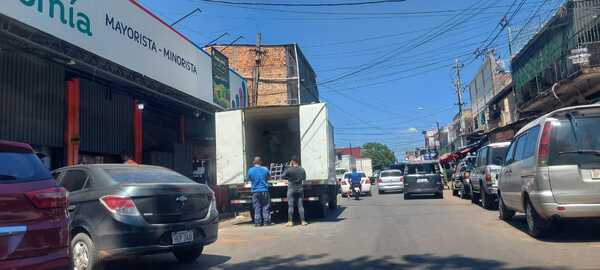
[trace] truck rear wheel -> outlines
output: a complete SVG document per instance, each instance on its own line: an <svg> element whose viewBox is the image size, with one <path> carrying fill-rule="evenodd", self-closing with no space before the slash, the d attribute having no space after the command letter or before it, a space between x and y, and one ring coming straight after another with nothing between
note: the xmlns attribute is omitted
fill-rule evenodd
<svg viewBox="0 0 600 270"><path fill-rule="evenodd" d="M328 205L329 209L333 210L337 209L337 196L331 196L331 194L329 200Z"/></svg>

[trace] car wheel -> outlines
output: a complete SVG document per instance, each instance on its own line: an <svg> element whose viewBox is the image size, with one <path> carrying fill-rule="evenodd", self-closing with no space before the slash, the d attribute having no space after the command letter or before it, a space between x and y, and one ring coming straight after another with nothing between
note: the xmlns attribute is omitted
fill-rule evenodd
<svg viewBox="0 0 600 270"><path fill-rule="evenodd" d="M71 252L73 268L75 270L90 270L94 269L94 266L98 263L98 259L94 244L90 237L84 233L78 233L71 241Z"/></svg>
<svg viewBox="0 0 600 270"><path fill-rule="evenodd" d="M179 262L186 263L190 263L196 261L198 257L202 255L203 249L203 245L193 245L195 246L187 247L183 247L175 248L173 251L174 256L176 257Z"/></svg>
<svg viewBox="0 0 600 270"><path fill-rule="evenodd" d="M492 207L492 202L489 194L488 194L483 190L481 190L481 197L482 207L485 209L491 210L493 206Z"/></svg>
<svg viewBox="0 0 600 270"><path fill-rule="evenodd" d="M512 220L515 214L515 211L508 209L504 203L502 197L499 195L498 201L499 205L499 217L501 220L508 221Z"/></svg>
<svg viewBox="0 0 600 270"><path fill-rule="evenodd" d="M443 197L443 192L436 194L436 198L439 199L443 199L444 195Z"/></svg>
<svg viewBox="0 0 600 270"><path fill-rule="evenodd" d="M455 189L452 190L452 195L455 196L455 197L459 195L459 190Z"/></svg>
<svg viewBox="0 0 600 270"><path fill-rule="evenodd" d="M530 201L528 199L525 211L528 230L528 232L531 236L535 238L539 238L543 236L546 231L548 230L550 222L542 218L537 212Z"/></svg>
<svg viewBox="0 0 600 270"><path fill-rule="evenodd" d="M404 200L406 200L410 199L410 194L406 193L405 193L402 195L404 196Z"/></svg>
<svg viewBox="0 0 600 270"><path fill-rule="evenodd" d="M470 191L471 203L475 204L479 204L480 200L479 194L475 193L473 189L472 184L469 189Z"/></svg>

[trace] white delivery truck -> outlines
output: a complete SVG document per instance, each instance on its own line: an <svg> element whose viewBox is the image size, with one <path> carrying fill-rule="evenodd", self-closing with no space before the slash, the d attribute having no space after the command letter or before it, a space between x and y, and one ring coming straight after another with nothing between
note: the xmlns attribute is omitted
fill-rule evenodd
<svg viewBox="0 0 600 270"><path fill-rule="evenodd" d="M300 157L301 166L306 170L307 178L304 185L304 200L306 205L319 216L325 216L328 209L337 209L337 183L335 177L335 157L333 129L328 119L327 106L323 103L316 104L247 108L216 113L216 151L217 185L228 187L228 196L230 204L238 209L251 208L251 199L250 184L247 180L247 171L254 157L261 156L264 166L268 167L272 164L278 164L287 163L293 155ZM270 192L273 210L287 213L287 181L283 179L270 180Z"/></svg>

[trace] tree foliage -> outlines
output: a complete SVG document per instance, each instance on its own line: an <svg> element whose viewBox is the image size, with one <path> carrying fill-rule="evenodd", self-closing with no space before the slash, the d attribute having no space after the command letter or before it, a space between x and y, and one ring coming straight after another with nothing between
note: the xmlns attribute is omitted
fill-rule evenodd
<svg viewBox="0 0 600 270"><path fill-rule="evenodd" d="M378 143L372 142L374 143L367 143L363 145L363 149L362 156L368 158L372 159L372 165L374 170L381 170L392 165L396 162L396 158L394 153L384 144Z"/></svg>

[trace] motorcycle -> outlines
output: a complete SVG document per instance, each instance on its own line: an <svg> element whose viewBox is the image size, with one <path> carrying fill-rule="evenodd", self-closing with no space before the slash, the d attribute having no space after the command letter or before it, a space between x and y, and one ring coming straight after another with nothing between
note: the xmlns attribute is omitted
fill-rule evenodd
<svg viewBox="0 0 600 270"><path fill-rule="evenodd" d="M352 189L353 195L355 199L355 200L359 200L360 195L361 191L360 189L360 185L354 185Z"/></svg>

